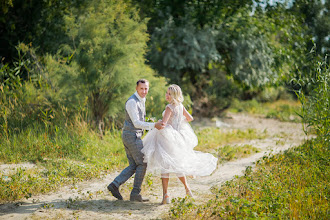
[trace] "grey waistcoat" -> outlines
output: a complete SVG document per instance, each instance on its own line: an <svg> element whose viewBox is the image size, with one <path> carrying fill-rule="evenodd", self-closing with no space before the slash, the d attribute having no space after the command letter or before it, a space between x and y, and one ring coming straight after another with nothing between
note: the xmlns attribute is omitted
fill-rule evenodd
<svg viewBox="0 0 330 220"><path fill-rule="evenodd" d="M124 124L123 131L130 131L136 133L142 133L143 131L143 129L138 128L134 127L134 125L125 107L125 114L126 112L125 120ZM136 102L137 106L139 120L144 122L145 120L146 115L145 110L144 104L133 94L134 95L130 96L126 102L132 99Z"/></svg>

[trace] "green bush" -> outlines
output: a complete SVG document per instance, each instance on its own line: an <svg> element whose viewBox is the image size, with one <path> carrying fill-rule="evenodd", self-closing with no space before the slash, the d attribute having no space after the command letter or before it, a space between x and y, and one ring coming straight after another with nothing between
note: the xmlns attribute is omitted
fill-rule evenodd
<svg viewBox="0 0 330 220"><path fill-rule="evenodd" d="M320 63L315 73L315 77L307 82L299 82L302 84L313 82L312 87L313 89L307 97L302 91L298 91L297 95L302 104L302 111L300 115L305 126L304 125L304 129L307 134L309 129L315 130L317 135L328 143L330 143L330 86L330 75L329 64L325 63Z"/></svg>
<svg viewBox="0 0 330 220"><path fill-rule="evenodd" d="M276 101L280 99L291 100L293 100L293 95L288 92L284 87L266 87L266 88L256 95L255 99L259 102L272 102Z"/></svg>
<svg viewBox="0 0 330 220"><path fill-rule="evenodd" d="M203 204L199 205L193 204L189 201L183 201L180 203L175 203L169 214L171 218L188 219L192 218L197 219L264 219L272 218L281 219L326 219L329 214L329 203L328 199L329 191L328 184L329 186L330 164L330 152L328 146L321 142L312 140L295 149L291 149L283 154L279 154L274 156L266 156L259 161L255 172L252 172L251 167L247 168L244 176L225 183L218 189L214 189L214 198ZM184 215L178 215L178 210L183 210L182 206L185 207Z"/></svg>
<svg viewBox="0 0 330 220"><path fill-rule="evenodd" d="M259 102L255 99L250 100L246 101L242 101L237 99L234 99L228 111L237 113L238 112L246 112L251 114L262 115L267 118L272 118L277 119L281 121L287 121L300 122L300 118L298 115L301 110L301 105L298 101L290 100L279 100L272 102Z"/></svg>

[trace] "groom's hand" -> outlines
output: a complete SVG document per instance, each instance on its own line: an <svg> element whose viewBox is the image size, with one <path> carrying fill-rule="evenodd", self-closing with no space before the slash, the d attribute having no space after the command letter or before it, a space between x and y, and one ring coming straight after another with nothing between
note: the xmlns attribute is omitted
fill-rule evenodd
<svg viewBox="0 0 330 220"><path fill-rule="evenodd" d="M155 128L159 130L163 129L165 126L165 124L160 120L156 123L155 124Z"/></svg>

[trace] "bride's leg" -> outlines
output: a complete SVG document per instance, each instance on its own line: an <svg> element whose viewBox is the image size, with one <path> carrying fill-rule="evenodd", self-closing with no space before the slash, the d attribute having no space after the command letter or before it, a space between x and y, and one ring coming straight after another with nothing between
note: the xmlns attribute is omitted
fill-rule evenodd
<svg viewBox="0 0 330 220"><path fill-rule="evenodd" d="M186 192L186 194L192 197L193 197L193 195L188 185L186 177L184 174L177 174L177 175L179 179L183 184L185 188Z"/></svg>
<svg viewBox="0 0 330 220"><path fill-rule="evenodd" d="M168 173L166 174L161 174L162 183L163 191L163 199L162 204L166 204L169 203L169 197L167 193L169 180L169 175Z"/></svg>
<svg viewBox="0 0 330 220"><path fill-rule="evenodd" d="M189 188L186 178L186 176L181 174L179 174L177 175L179 179L183 184L186 190L186 191L190 189Z"/></svg>

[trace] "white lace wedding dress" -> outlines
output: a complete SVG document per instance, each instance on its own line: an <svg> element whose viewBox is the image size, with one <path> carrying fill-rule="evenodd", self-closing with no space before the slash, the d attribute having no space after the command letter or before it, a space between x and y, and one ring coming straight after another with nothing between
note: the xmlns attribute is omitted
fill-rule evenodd
<svg viewBox="0 0 330 220"><path fill-rule="evenodd" d="M178 177L183 175L204 176L210 175L216 168L218 159L211 154L192 150L198 144L198 140L194 132L183 114L183 105L181 104L175 106L170 104L166 106L172 109L172 113L165 128L160 130L155 128L148 132L148 134L144 137L143 142L144 147L143 147L142 152L144 155L144 160L147 164L147 171L151 173L157 174L176 173Z"/></svg>

